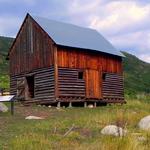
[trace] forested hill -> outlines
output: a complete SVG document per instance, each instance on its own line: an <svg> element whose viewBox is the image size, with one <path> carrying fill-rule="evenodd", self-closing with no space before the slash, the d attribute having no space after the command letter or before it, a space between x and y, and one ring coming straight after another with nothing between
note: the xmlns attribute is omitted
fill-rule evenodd
<svg viewBox="0 0 150 150"><path fill-rule="evenodd" d="M13 38L5 37L0 36L0 53L5 55L6 53L7 55L7 52L11 44L14 39Z"/></svg>
<svg viewBox="0 0 150 150"><path fill-rule="evenodd" d="M142 61L135 56L130 54L126 52L123 52L126 57L125 57L123 61L125 80L125 90L126 94L130 95L134 94L143 93L150 93L150 64ZM9 85L8 75L8 63L5 59L6 56L9 48L10 47L13 40L13 38L4 37L0 37L0 87L5 87L6 89Z"/></svg>
<svg viewBox="0 0 150 150"><path fill-rule="evenodd" d="M126 52L123 52L126 57L124 58L123 63L125 79L125 89L126 93L130 94L139 93L149 93L150 95L150 63L147 63L142 61L135 56L130 54Z"/></svg>
<svg viewBox="0 0 150 150"><path fill-rule="evenodd" d="M12 38L4 37L0 36L0 88L7 88L9 87L9 83L8 68L8 61L6 59L7 54L8 50L12 43L14 39Z"/></svg>
<svg viewBox="0 0 150 150"><path fill-rule="evenodd" d="M4 74L8 74L8 63L5 59L7 55L8 50L11 45L13 41L13 38L3 37L0 36L0 75Z"/></svg>

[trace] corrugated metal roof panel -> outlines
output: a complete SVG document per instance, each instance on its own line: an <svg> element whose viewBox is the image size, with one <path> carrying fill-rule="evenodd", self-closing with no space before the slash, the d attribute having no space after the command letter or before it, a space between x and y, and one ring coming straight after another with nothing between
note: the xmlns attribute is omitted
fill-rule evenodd
<svg viewBox="0 0 150 150"><path fill-rule="evenodd" d="M124 55L120 52L115 49L110 42L109 42L99 33L95 30L89 28L85 28L70 24L56 21L34 16L31 17L48 33L48 34L54 41L55 43L59 45L72 47L86 49L94 50L111 54L123 57Z"/></svg>

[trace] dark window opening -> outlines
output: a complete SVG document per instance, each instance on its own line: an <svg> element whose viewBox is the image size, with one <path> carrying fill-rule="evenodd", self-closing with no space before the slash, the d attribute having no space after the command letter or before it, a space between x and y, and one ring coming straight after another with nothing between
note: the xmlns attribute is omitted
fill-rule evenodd
<svg viewBox="0 0 150 150"><path fill-rule="evenodd" d="M102 76L102 78L105 82L106 78L106 73L103 73Z"/></svg>
<svg viewBox="0 0 150 150"><path fill-rule="evenodd" d="M83 71L79 71L81 72L78 72L78 79L83 79Z"/></svg>
<svg viewBox="0 0 150 150"><path fill-rule="evenodd" d="M28 89L28 97L30 98L34 98L34 76L30 76L26 77L26 78Z"/></svg>

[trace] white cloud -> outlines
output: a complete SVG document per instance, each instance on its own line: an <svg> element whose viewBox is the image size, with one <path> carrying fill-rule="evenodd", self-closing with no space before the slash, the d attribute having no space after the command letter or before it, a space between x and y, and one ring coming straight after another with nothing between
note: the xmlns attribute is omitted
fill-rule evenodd
<svg viewBox="0 0 150 150"><path fill-rule="evenodd" d="M7 15L5 16L0 16L0 34L2 35L6 35L6 33L10 33L6 36L12 36L12 33L14 37L14 33L11 32L18 27L18 31L21 24L21 22L22 20L17 17L9 15L10 16Z"/></svg>
<svg viewBox="0 0 150 150"><path fill-rule="evenodd" d="M142 60L150 63L150 55L145 54L141 54L140 56L139 54L139 58Z"/></svg>
<svg viewBox="0 0 150 150"><path fill-rule="evenodd" d="M138 29L142 26L146 19L148 19L148 18L150 14L150 4L148 5L141 5L137 3L134 1L114 1L109 3L104 6L99 7L99 13L95 14L94 14L89 18L90 20L90 26L99 30L100 30L109 35L116 34L119 32L121 32L123 30L125 33L125 29L127 31L131 29L132 30Z"/></svg>
<svg viewBox="0 0 150 150"><path fill-rule="evenodd" d="M83 15L80 13L83 13L85 14L87 11L89 15L90 11L92 13L95 8L100 5L100 0L96 0L92 1L88 0L81 0L83 1L79 0L73 0L70 6L69 8L68 6L69 13L74 14L80 14Z"/></svg>
<svg viewBox="0 0 150 150"><path fill-rule="evenodd" d="M119 49L121 50L125 50L125 51L127 50L133 54L137 56L141 59L145 61L150 62L150 30L145 30L147 31L140 31L126 34L114 36L110 37L110 41Z"/></svg>

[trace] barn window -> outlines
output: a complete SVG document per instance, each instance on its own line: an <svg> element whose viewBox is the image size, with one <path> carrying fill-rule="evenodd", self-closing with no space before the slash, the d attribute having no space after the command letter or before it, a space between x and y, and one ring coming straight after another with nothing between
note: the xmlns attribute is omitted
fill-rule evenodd
<svg viewBox="0 0 150 150"><path fill-rule="evenodd" d="M103 73L102 76L102 78L105 82L106 78L106 73Z"/></svg>
<svg viewBox="0 0 150 150"><path fill-rule="evenodd" d="M78 74L78 79L83 79L83 71L79 71Z"/></svg>

